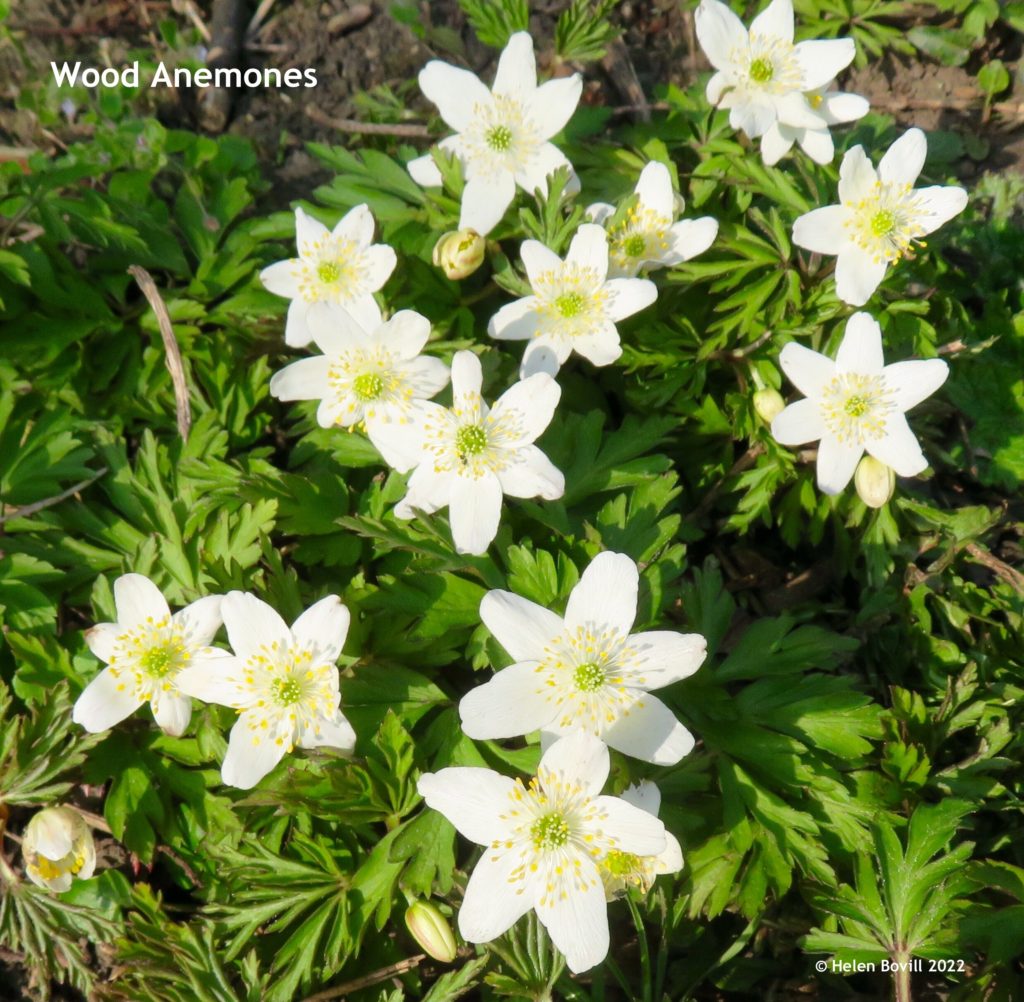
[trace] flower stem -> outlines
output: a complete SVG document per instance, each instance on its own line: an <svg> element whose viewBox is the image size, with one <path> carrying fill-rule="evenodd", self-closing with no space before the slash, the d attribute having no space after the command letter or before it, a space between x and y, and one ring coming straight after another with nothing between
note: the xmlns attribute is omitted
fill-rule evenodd
<svg viewBox="0 0 1024 1002"><path fill-rule="evenodd" d="M638 939L641 956L642 988L642 1002L652 1002L651 963L649 945L645 926L638 907L631 895L627 895L626 900L638 935Z"/></svg>

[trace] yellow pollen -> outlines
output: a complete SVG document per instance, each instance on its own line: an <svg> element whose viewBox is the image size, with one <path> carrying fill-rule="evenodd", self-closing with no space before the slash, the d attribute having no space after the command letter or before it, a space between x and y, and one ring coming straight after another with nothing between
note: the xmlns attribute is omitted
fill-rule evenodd
<svg viewBox="0 0 1024 1002"><path fill-rule="evenodd" d="M563 847L568 841L570 836L570 829L564 818L558 812L552 812L537 819L530 828L530 835L536 850L546 850Z"/></svg>
<svg viewBox="0 0 1024 1002"><path fill-rule="evenodd" d="M353 391L360 400L365 402L379 399L384 387L384 382L380 375L372 373L365 373L357 377L353 382Z"/></svg>
<svg viewBox="0 0 1024 1002"><path fill-rule="evenodd" d="M509 150L512 142L512 132L506 125L496 125L487 130L485 136L485 140L488 146L493 150L497 152L505 152Z"/></svg>
<svg viewBox="0 0 1024 1002"><path fill-rule="evenodd" d="M317 275L321 282L325 284L332 284L336 282L340 279L343 270L337 261L322 261L317 268Z"/></svg>
<svg viewBox="0 0 1024 1002"><path fill-rule="evenodd" d="M885 209L880 209L872 216L870 224L872 232L879 237L883 237L892 232L896 225L896 219L895 215L892 211Z"/></svg>
<svg viewBox="0 0 1024 1002"><path fill-rule="evenodd" d="M749 69L749 74L751 79L758 83L767 83L774 77L774 68L771 62L762 58L756 58L751 63Z"/></svg>
<svg viewBox="0 0 1024 1002"><path fill-rule="evenodd" d="M467 425L458 429L455 438L456 449L460 457L464 462L466 457L479 455L487 448L487 435L482 425Z"/></svg>
<svg viewBox="0 0 1024 1002"><path fill-rule="evenodd" d="M570 292L559 295L555 301L555 307L563 318L570 319L579 315L584 308L586 304L585 298L578 292Z"/></svg>

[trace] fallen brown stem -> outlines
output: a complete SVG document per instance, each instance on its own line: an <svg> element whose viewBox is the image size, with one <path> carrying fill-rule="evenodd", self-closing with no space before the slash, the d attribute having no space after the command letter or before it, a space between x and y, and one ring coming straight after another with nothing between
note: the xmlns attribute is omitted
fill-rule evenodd
<svg viewBox="0 0 1024 1002"><path fill-rule="evenodd" d="M140 266L133 265L127 270L135 279L155 314L165 350L165 361L172 380L175 398L177 426L182 440L187 439L191 424L191 412L187 385L180 351L168 312L154 281L148 272Z"/></svg>
<svg viewBox="0 0 1024 1002"><path fill-rule="evenodd" d="M370 123L344 118L338 118L328 115L311 105L307 105L304 110L307 117L319 124L347 133L362 133L368 135L377 135L427 139L431 137L427 127L419 124L388 124Z"/></svg>
<svg viewBox="0 0 1024 1002"><path fill-rule="evenodd" d="M373 8L368 4L358 4L332 17L327 21L326 28L328 35L342 34L361 26L370 20L373 16Z"/></svg>
<svg viewBox="0 0 1024 1002"><path fill-rule="evenodd" d="M0 516L0 525L19 517L28 517L62 502L87 487L109 471L104 466L91 477L76 484L57 495L20 507L12 507Z"/></svg>
<svg viewBox="0 0 1024 1002"><path fill-rule="evenodd" d="M992 554L991 552L975 543L969 543L965 548L966 552L974 562L978 563L990 569L999 577L1006 581L1020 593L1024 595L1024 575Z"/></svg>
<svg viewBox="0 0 1024 1002"><path fill-rule="evenodd" d="M368 987L417 967L426 958L426 954L418 954L380 969L362 977L307 997L301 1002L325 1002Z"/></svg>

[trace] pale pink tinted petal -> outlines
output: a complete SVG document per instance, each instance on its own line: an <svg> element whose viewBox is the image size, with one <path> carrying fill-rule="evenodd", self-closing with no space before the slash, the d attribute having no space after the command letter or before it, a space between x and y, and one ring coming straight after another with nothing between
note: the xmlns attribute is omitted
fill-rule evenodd
<svg viewBox="0 0 1024 1002"><path fill-rule="evenodd" d="M787 406L772 422L771 431L773 436L779 444L787 446L796 446L819 440L825 434L826 428L817 400L802 399Z"/></svg>

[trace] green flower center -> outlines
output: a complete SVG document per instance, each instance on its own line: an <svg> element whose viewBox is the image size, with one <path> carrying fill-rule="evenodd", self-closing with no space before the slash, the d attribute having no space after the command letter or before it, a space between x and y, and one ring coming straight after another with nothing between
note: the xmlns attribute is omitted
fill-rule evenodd
<svg viewBox="0 0 1024 1002"><path fill-rule="evenodd" d="M879 237L883 237L887 235L895 228L896 222L896 218L893 211L883 209L876 212L873 216L870 224L872 232Z"/></svg>
<svg viewBox="0 0 1024 1002"><path fill-rule="evenodd" d="M317 275L321 282L325 284L331 284L337 282L341 276L342 270L339 264L335 261L322 261L317 268Z"/></svg>
<svg viewBox="0 0 1024 1002"><path fill-rule="evenodd" d="M145 673L155 678L161 678L170 672L175 665L177 651L175 646L169 644L151 648L142 655L139 661L140 666Z"/></svg>
<svg viewBox="0 0 1024 1002"><path fill-rule="evenodd" d="M490 128L485 135L485 139L488 146L493 150L497 152L505 152L509 150L512 142L512 131L506 126L502 125L498 125Z"/></svg>
<svg viewBox="0 0 1024 1002"><path fill-rule="evenodd" d="M543 816L535 821L531 827L530 832L531 838L536 849L543 850L555 849L563 846L568 842L570 835L570 829L564 818L556 811Z"/></svg>
<svg viewBox="0 0 1024 1002"><path fill-rule="evenodd" d="M762 58L757 58L752 61L750 65L749 72L750 78L758 83L765 83L771 80L774 75L774 67L770 61Z"/></svg>
<svg viewBox="0 0 1024 1002"><path fill-rule="evenodd" d="M293 704L299 700L301 695L300 683L293 676L288 676L284 678L275 679L272 684L274 698L279 705L285 706Z"/></svg>
<svg viewBox="0 0 1024 1002"><path fill-rule="evenodd" d="M605 670L595 663L583 663L574 669L573 680L577 690L584 692L595 692L604 686L606 678Z"/></svg>
<svg viewBox="0 0 1024 1002"><path fill-rule="evenodd" d="M642 256L646 250L646 240L641 234L634 234L624 240L622 246L625 255L635 258Z"/></svg>
<svg viewBox="0 0 1024 1002"><path fill-rule="evenodd" d="M617 877L630 877L642 868L638 855L617 850L611 850L601 863L610 875Z"/></svg>
<svg viewBox="0 0 1024 1002"><path fill-rule="evenodd" d="M365 373L358 376L353 382L353 389L356 396L362 401L372 401L379 398L384 388L384 382L381 376L373 373Z"/></svg>
<svg viewBox="0 0 1024 1002"><path fill-rule="evenodd" d="M479 455L487 448L487 434L481 425L471 425L460 428L456 434L456 449L461 457Z"/></svg>
<svg viewBox="0 0 1024 1002"><path fill-rule="evenodd" d="M583 309L586 302L584 297L579 292L571 292L560 295L555 301L555 306L561 316L566 319L570 319L577 316Z"/></svg>
<svg viewBox="0 0 1024 1002"><path fill-rule="evenodd" d="M870 405L868 399L862 396L854 394L850 396L844 404L844 410L847 415L854 418L861 418L868 410Z"/></svg>

